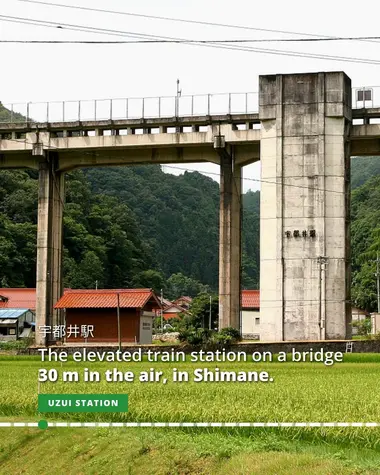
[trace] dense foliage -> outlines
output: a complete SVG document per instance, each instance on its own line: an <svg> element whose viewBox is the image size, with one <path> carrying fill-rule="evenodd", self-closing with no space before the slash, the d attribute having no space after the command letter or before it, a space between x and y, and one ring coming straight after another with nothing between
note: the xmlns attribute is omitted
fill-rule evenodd
<svg viewBox="0 0 380 475"><path fill-rule="evenodd" d="M380 258L380 174L369 179L364 185L352 191L351 216L352 267L352 297L354 304L361 308L371 311L377 310L376 268L376 259L378 254ZM378 158L375 161L380 162Z"/></svg>
<svg viewBox="0 0 380 475"><path fill-rule="evenodd" d="M369 157L352 157L351 162L351 189L353 190L358 187L364 184L368 180L374 176L380 175L380 161L379 157L367 156Z"/></svg>
<svg viewBox="0 0 380 475"><path fill-rule="evenodd" d="M177 176L163 173L159 165L153 166L100 168L70 172L66 176L66 201L64 213L64 285L75 288L114 287L152 287L158 292L163 289L168 297L173 298L183 294L193 296L203 291L218 290L218 227L219 191L217 182L196 172ZM3 286L35 286L37 202L37 174L33 171L18 171L1 170L0 175L0 280ZM244 266L243 277L246 285L258 287L258 271L259 236L258 219L258 193L248 193L245 198L247 208L244 213Z"/></svg>

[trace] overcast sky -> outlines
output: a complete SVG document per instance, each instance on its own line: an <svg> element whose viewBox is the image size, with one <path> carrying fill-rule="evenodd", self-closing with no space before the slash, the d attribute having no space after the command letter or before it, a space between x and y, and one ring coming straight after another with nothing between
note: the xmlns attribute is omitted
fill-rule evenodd
<svg viewBox="0 0 380 475"><path fill-rule="evenodd" d="M258 90L258 75L263 74L343 70L351 77L353 86L379 86L373 93L380 97L380 65L301 58L179 44L65 45L7 44L1 43L0 101L4 103L124 97L145 97L175 95L177 77L181 81L182 94L194 94L224 92L249 92ZM140 2L121 0L56 0L56 3L143 14L294 32L289 34L199 25L80 10L33 4L15 0L0 2L0 15L49 21L130 32L202 40L281 38L300 38L296 33L335 36L380 36L378 14L379 7L376 1L357 2L322 0L314 3L296 0L263 2L244 0L236 2L222 0L212 1L145 0ZM344 41L308 43L258 43L245 46L370 59L380 61L379 41ZM128 39L115 36L71 31L63 28L50 28L0 21L0 40L109 40ZM259 163L245 167L244 178L259 178ZM218 166L209 164L192 165L187 168L218 172ZM245 179L244 190L259 188L259 183Z"/></svg>

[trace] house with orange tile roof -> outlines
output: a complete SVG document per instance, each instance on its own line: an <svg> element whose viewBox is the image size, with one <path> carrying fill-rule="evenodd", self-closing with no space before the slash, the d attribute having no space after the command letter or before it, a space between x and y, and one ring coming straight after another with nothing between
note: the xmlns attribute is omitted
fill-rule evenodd
<svg viewBox="0 0 380 475"><path fill-rule="evenodd" d="M178 318L181 314L184 314L189 313L187 308L185 308L175 303L170 303L172 304L168 306L163 308L163 319L165 320L169 320L174 318Z"/></svg>
<svg viewBox="0 0 380 475"><path fill-rule="evenodd" d="M243 339L260 339L260 290L241 290L241 313L242 335Z"/></svg>
<svg viewBox="0 0 380 475"><path fill-rule="evenodd" d="M0 308L25 308L34 311L36 307L36 288L0 288Z"/></svg>
<svg viewBox="0 0 380 475"><path fill-rule="evenodd" d="M66 337L66 343L117 343L119 340L124 343L148 344L152 342L152 333L153 319L155 315L154 309L161 304L152 289L115 289L79 290L67 289L55 305L55 309L63 309L65 315ZM69 333L67 329L72 328L80 329L84 327L94 329L87 337L79 331ZM118 312L120 324L118 324Z"/></svg>
<svg viewBox="0 0 380 475"><path fill-rule="evenodd" d="M189 309L191 303L193 299L191 297L187 296L182 296L178 298L172 303L179 305L181 308Z"/></svg>

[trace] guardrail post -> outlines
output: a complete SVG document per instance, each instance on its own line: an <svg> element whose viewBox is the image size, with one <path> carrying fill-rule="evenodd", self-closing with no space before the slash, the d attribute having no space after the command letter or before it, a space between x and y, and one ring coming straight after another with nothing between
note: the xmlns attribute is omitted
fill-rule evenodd
<svg viewBox="0 0 380 475"><path fill-rule="evenodd" d="M207 103L208 101L208 105L207 108L208 106L208 111L207 115L210 115L210 94L208 94L208 98Z"/></svg>
<svg viewBox="0 0 380 475"><path fill-rule="evenodd" d="M97 118L97 100L94 100L94 119L96 122Z"/></svg>
<svg viewBox="0 0 380 475"><path fill-rule="evenodd" d="M191 98L191 116L194 116L194 95L192 95Z"/></svg>
<svg viewBox="0 0 380 475"><path fill-rule="evenodd" d="M113 101L114 100L110 99L110 120L112 120L113 112Z"/></svg>
<svg viewBox="0 0 380 475"><path fill-rule="evenodd" d="M27 105L27 109L26 120L28 124L29 121L29 107L30 103L28 101Z"/></svg>
<svg viewBox="0 0 380 475"><path fill-rule="evenodd" d="M229 93L228 102L228 113L230 116L231 112L231 93Z"/></svg>
<svg viewBox="0 0 380 475"><path fill-rule="evenodd" d="M144 118L144 112L145 100L146 99L142 98L142 118Z"/></svg>
<svg viewBox="0 0 380 475"><path fill-rule="evenodd" d="M79 99L78 104L78 120L80 123L81 117L81 102Z"/></svg>
<svg viewBox="0 0 380 475"><path fill-rule="evenodd" d="M126 102L126 119L128 119L128 102L129 102L127 97Z"/></svg>
<svg viewBox="0 0 380 475"><path fill-rule="evenodd" d="M65 103L66 102L62 101L62 120L64 123L65 119Z"/></svg>
<svg viewBox="0 0 380 475"><path fill-rule="evenodd" d="M48 124L49 120L49 102L47 102L46 105L46 121Z"/></svg>
<svg viewBox="0 0 380 475"><path fill-rule="evenodd" d="M245 112L247 115L248 111L248 93L245 93Z"/></svg>
<svg viewBox="0 0 380 475"><path fill-rule="evenodd" d="M11 121L13 124L13 102L11 105Z"/></svg>
<svg viewBox="0 0 380 475"><path fill-rule="evenodd" d="M158 106L158 118L161 118L161 97L157 98L159 99Z"/></svg>

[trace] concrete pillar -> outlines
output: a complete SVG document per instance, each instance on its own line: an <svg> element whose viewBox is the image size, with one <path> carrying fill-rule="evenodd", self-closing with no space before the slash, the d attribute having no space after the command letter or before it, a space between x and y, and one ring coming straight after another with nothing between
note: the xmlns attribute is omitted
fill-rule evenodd
<svg viewBox="0 0 380 475"><path fill-rule="evenodd" d="M63 238L62 231L62 225L64 201L64 174L55 172L57 158L55 152L47 152L47 159L40 162L39 171L38 221L37 232L37 268L36 291L37 296L36 303L36 345L43 345L47 343L38 330L39 326L46 325L51 326L63 324L60 313L52 308L62 294L62 242Z"/></svg>
<svg viewBox="0 0 380 475"><path fill-rule="evenodd" d="M240 330L240 281L241 259L241 167L234 164L233 158L227 153L220 153L220 160L221 177L220 188L220 220L219 265L219 328L224 328L230 326Z"/></svg>
<svg viewBox="0 0 380 475"><path fill-rule="evenodd" d="M260 76L261 164L261 176L263 181L261 186L260 289L260 323L262 340L343 339L350 336L350 268L349 213L350 169L349 131L351 123L351 80L341 72L267 76Z"/></svg>

